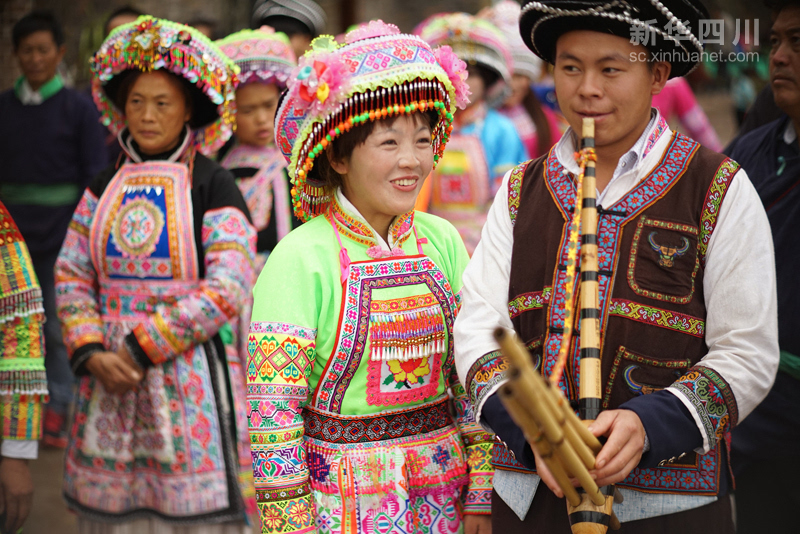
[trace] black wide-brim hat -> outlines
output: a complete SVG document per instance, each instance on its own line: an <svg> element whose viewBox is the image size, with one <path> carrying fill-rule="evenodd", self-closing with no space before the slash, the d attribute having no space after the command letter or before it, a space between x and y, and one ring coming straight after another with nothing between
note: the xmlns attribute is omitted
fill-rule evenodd
<svg viewBox="0 0 800 534"><path fill-rule="evenodd" d="M709 13L699 0L617 0L605 1L579 0L540 0L524 2L519 23L521 35L526 45L539 57L551 64L555 63L556 42L561 35L576 30L587 30L610 34L628 39L637 40L660 60L668 61L672 66L670 78L686 75L694 69L700 61L703 49L699 35L700 19L709 19ZM648 40L643 43L646 31Z"/></svg>

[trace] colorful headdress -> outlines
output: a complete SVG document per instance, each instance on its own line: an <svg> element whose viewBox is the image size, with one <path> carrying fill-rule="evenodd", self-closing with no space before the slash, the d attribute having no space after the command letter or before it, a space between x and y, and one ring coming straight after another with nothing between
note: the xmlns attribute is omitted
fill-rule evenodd
<svg viewBox="0 0 800 534"><path fill-rule="evenodd" d="M513 73L527 76L532 80L538 80L542 71L542 60L532 53L530 49L526 46L519 33L519 22L521 7L518 3L512 0L503 0L482 12L477 16L487 19L499 29L506 40L513 59Z"/></svg>
<svg viewBox="0 0 800 534"><path fill-rule="evenodd" d="M111 33L91 60L90 65L93 74L92 91L95 102L101 114L101 122L117 134L126 124L123 111L116 107L115 99L125 72L137 70L147 72L164 69L186 80L191 88L193 100L192 118L189 123L195 134L195 144L202 152L209 153L219 149L233 134L235 89L238 84L238 67L214 44L205 36L195 29L185 25L148 16L142 16L137 21L120 26Z"/></svg>
<svg viewBox="0 0 800 534"><path fill-rule="evenodd" d="M282 89L286 87L288 79L297 62L289 40L285 34L276 32L267 25L257 30L242 30L215 42L220 48L240 69L239 78L240 86L252 82L258 82L277 85Z"/></svg>
<svg viewBox="0 0 800 534"><path fill-rule="evenodd" d="M700 28L700 21L709 18L708 12L699 0L575 0L544 0L524 2L519 23L521 36L528 47L537 55L547 62L554 64L556 43L561 35L574 30L587 30L610 34L629 39L633 42L637 40L652 52L658 52L673 65L670 78L689 74L697 65L704 50L697 33Z"/></svg>
<svg viewBox="0 0 800 534"><path fill-rule="evenodd" d="M339 45L332 36L322 36L314 40L311 50L301 58L297 70L291 76L288 88L276 116L276 143L289 162L288 171L294 185L292 192L295 213L301 220L308 220L326 211L331 198L314 166L314 161L334 139L353 127L372 120L420 111L432 110L438 113L439 119L433 130L434 164L440 159L449 136L456 106L463 108L467 103L469 92L466 82L466 67L447 46L432 50L429 44L417 36L400 33L396 26L376 20L346 34L344 45Z"/></svg>
<svg viewBox="0 0 800 534"><path fill-rule="evenodd" d="M486 19L480 18L464 13L435 14L419 24L413 32L418 35L432 46L450 46L459 58L470 63L474 62L495 72L503 82L509 83L513 61L510 50L505 38L497 27Z"/></svg>
<svg viewBox="0 0 800 534"><path fill-rule="evenodd" d="M252 21L254 26L269 25L271 19L278 17L287 17L298 21L308 28L309 32L312 36L318 36L323 32L326 25L326 15L323 9L313 0L258 0L253 7Z"/></svg>

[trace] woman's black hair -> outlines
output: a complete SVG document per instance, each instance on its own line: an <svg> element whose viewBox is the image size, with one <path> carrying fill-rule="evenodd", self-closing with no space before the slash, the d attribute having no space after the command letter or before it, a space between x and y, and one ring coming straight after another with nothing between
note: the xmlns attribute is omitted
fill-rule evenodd
<svg viewBox="0 0 800 534"><path fill-rule="evenodd" d="M484 88L487 92L500 78L499 73L481 64L474 62L468 62L468 71L475 71L481 78L484 84Z"/></svg>
<svg viewBox="0 0 800 534"><path fill-rule="evenodd" d="M314 34L312 29L308 25L297 19L289 16L279 15L271 15L261 20L259 26L264 25L268 25L275 29L276 32L281 32L285 34L289 37L296 35L304 35L313 38Z"/></svg>
<svg viewBox="0 0 800 534"><path fill-rule="evenodd" d="M22 40L32 34L41 31L46 31L50 32L57 47L61 47L65 41L63 29L51 11L36 10L26 15L15 24L12 31L12 39L14 51L18 50Z"/></svg>
<svg viewBox="0 0 800 534"><path fill-rule="evenodd" d="M533 90L529 88L527 93L523 99L522 104L524 108L530 117L536 128L537 146L537 150L538 154L546 154L552 143L552 134L549 122L542 108L542 105L536 96Z"/></svg>

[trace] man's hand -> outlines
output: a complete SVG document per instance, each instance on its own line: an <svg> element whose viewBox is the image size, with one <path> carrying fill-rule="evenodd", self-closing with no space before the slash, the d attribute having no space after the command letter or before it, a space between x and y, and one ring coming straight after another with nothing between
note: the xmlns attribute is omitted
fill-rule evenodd
<svg viewBox="0 0 800 534"><path fill-rule="evenodd" d="M120 352L124 355L112 352L96 352L86 361L86 367L95 377L99 379L107 390L112 393L122 394L137 386L143 378L143 374L140 368L134 364L124 347Z"/></svg>
<svg viewBox="0 0 800 534"><path fill-rule="evenodd" d="M33 483L27 459L4 458L0 462L0 515L5 514L5 522L1 526L4 533L16 533L23 525L31 509L33 490Z"/></svg>
<svg viewBox="0 0 800 534"><path fill-rule="evenodd" d="M491 515L480 515L466 514L464 517L464 534L491 534L492 530Z"/></svg>
<svg viewBox="0 0 800 534"><path fill-rule="evenodd" d="M596 469L589 472L600 487L624 480L640 460L643 452L645 432L644 428L638 416L631 410L609 410L601 413L597 420L592 423L588 428L596 436L607 436L608 440L601 450L596 459ZM550 490L560 499L565 495L533 445L537 473ZM571 478L572 484L577 487L581 485L577 479Z"/></svg>
<svg viewBox="0 0 800 534"><path fill-rule="evenodd" d="M588 428L595 436L606 436L607 440L596 459L596 470L591 472L596 478L598 486L603 486L620 482L625 479L638 464L642 457L645 437L645 430L637 414L633 411L621 409L601 412L597 420L592 423Z"/></svg>

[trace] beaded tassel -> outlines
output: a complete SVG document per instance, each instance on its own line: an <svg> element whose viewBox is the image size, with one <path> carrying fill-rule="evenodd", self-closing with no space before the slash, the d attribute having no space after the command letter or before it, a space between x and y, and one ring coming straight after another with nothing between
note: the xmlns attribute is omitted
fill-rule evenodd
<svg viewBox="0 0 800 534"><path fill-rule="evenodd" d="M395 360L406 361L443 353L445 348L445 327L440 306L438 304L427 308L398 312L374 312L370 314L370 324L369 328L371 349L370 360L375 361L382 361Z"/></svg>

